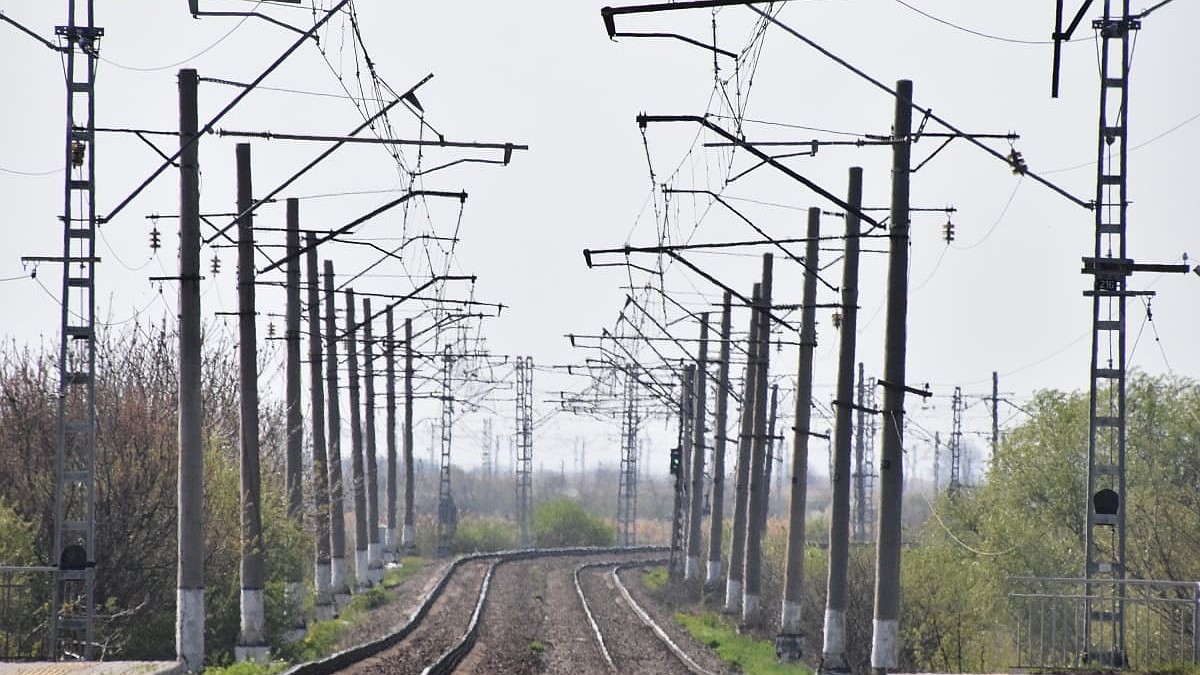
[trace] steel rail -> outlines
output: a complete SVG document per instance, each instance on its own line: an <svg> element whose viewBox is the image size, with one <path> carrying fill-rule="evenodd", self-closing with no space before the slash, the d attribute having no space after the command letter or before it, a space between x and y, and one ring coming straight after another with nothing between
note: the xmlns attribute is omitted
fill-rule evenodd
<svg viewBox="0 0 1200 675"><path fill-rule="evenodd" d="M344 650L321 659L296 665L286 671L281 675L331 675L378 654L401 643L418 628L445 591L454 573L463 566L470 563L495 558L485 577L470 626L459 643L443 654L436 663L428 667L425 672L434 673L452 672L454 667L468 654L478 638L478 630L490 585L489 580L495 568L506 562L547 557L561 557L626 553L647 553L665 551L663 546L622 547L580 547L549 549L528 549L466 555L458 558L448 567L406 623L391 634ZM443 661L447 661L447 666L438 666ZM435 669L448 667L445 671Z"/></svg>
<svg viewBox="0 0 1200 675"><path fill-rule="evenodd" d="M638 617L688 670L696 675L718 675L714 672L706 669L697 663L669 637L666 633L633 598L619 577L619 572L624 569L645 566L656 563L652 561L640 561L632 563L626 563L614 566L611 575L614 583L625 601Z"/></svg>
<svg viewBox="0 0 1200 675"><path fill-rule="evenodd" d="M573 575L576 592L584 612L603 657L612 672L618 672L604 639L602 632L594 617L582 588L580 580L580 574L583 570L595 567L602 567L614 564L605 560L604 562L599 562L582 564L576 567Z"/></svg>

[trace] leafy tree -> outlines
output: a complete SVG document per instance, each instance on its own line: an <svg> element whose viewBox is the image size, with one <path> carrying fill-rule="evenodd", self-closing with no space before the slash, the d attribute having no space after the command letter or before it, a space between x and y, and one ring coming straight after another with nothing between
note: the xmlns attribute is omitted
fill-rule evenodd
<svg viewBox="0 0 1200 675"><path fill-rule="evenodd" d="M564 500L555 500L542 503L535 507L533 518L533 528L536 545L540 547L602 546L615 545L616 535L614 528L575 502Z"/></svg>

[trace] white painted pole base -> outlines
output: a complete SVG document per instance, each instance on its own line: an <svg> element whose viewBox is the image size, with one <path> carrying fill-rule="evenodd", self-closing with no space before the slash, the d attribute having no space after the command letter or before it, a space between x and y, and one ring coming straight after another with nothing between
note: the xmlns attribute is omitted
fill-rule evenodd
<svg viewBox="0 0 1200 675"><path fill-rule="evenodd" d="M780 631L779 632L786 635L799 635L802 631L802 627L801 623L802 613L801 604L797 602L785 600L782 605Z"/></svg>
<svg viewBox="0 0 1200 675"><path fill-rule="evenodd" d="M873 633L871 659L871 666L875 669L885 669L892 670L898 667L898 620L893 619L885 620L875 619L873 623Z"/></svg>
<svg viewBox="0 0 1200 675"><path fill-rule="evenodd" d="M825 614L824 633L824 641L821 670L822 673L845 673L849 671L845 650L845 612L840 610L827 610Z"/></svg>
<svg viewBox="0 0 1200 675"><path fill-rule="evenodd" d="M319 609L323 606L331 606L332 601L331 584L331 563L327 562L321 562L316 564L314 579L314 589L315 593L314 602L314 606Z"/></svg>
<svg viewBox="0 0 1200 675"><path fill-rule="evenodd" d="M742 584L740 580L730 578L727 583L725 604L722 611L727 614L740 614L742 597Z"/></svg>
<svg viewBox="0 0 1200 675"><path fill-rule="evenodd" d="M260 664L267 664L270 660L270 649L268 645L245 645L239 644L235 646L235 660L238 662L252 662Z"/></svg>
<svg viewBox="0 0 1200 675"><path fill-rule="evenodd" d="M385 556L389 562L395 562L397 559L397 553L399 548L398 531L394 528L387 528L385 534Z"/></svg>
<svg viewBox="0 0 1200 675"><path fill-rule="evenodd" d="M777 659L782 663L794 663L800 661L803 656L803 636L799 634L789 634L779 633L775 639L775 648Z"/></svg>
<svg viewBox="0 0 1200 675"><path fill-rule="evenodd" d="M370 587L369 569L368 552L364 550L355 550L355 587L358 591Z"/></svg>
<svg viewBox="0 0 1200 675"><path fill-rule="evenodd" d="M688 581L699 579L699 556L687 556L685 563L685 571L684 578Z"/></svg>
<svg viewBox="0 0 1200 675"><path fill-rule="evenodd" d="M415 549L415 529L413 525L407 524L403 526L400 545L403 552L410 553Z"/></svg>
<svg viewBox="0 0 1200 675"><path fill-rule="evenodd" d="M756 594L744 593L742 600L742 614L741 623L746 626L757 626L760 618L761 602L760 596Z"/></svg>
<svg viewBox="0 0 1200 675"><path fill-rule="evenodd" d="M285 587L285 600L287 604L290 621L289 622L289 628L294 629L303 629L306 625L304 610L304 596L301 582L288 582Z"/></svg>
<svg viewBox="0 0 1200 675"><path fill-rule="evenodd" d="M331 591L335 607L335 611L339 611L347 606L350 600L350 592L346 576L347 567L345 558L331 558Z"/></svg>
<svg viewBox="0 0 1200 675"><path fill-rule="evenodd" d="M264 631L264 598L262 589L250 589L242 588L240 595L240 632L237 645L251 647L265 644Z"/></svg>
<svg viewBox="0 0 1200 675"><path fill-rule="evenodd" d="M321 562L316 564L315 575L315 581L314 616L317 621L326 621L337 617L337 609L333 601L332 584L332 562Z"/></svg>
<svg viewBox="0 0 1200 675"><path fill-rule="evenodd" d="M203 588L195 589L177 588L176 655L188 672L199 672L203 670L205 657L204 630L205 620L205 601Z"/></svg>
<svg viewBox="0 0 1200 675"><path fill-rule="evenodd" d="M706 578L706 584L716 587L722 582L722 563L719 561L707 561Z"/></svg>
<svg viewBox="0 0 1200 675"><path fill-rule="evenodd" d="M782 663L793 663L798 661L804 656L801 622L802 613L800 603L793 601L784 600L782 606L780 627L775 642L776 656Z"/></svg>
<svg viewBox="0 0 1200 675"><path fill-rule="evenodd" d="M381 544L377 543L368 543L368 579L372 586L381 584L383 577L383 549Z"/></svg>

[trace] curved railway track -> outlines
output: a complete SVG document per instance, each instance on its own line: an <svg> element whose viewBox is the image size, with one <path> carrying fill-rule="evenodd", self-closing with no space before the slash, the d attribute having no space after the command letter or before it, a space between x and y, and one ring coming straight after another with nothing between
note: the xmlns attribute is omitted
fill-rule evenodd
<svg viewBox="0 0 1200 675"><path fill-rule="evenodd" d="M592 631L593 636L611 672L668 673L686 673L690 675L717 675L698 663L669 636L634 599L618 575L621 570L652 565L664 564L667 560L642 560L631 562L615 562L609 561L586 563L576 567L574 577L576 592ZM643 626L641 630L630 629L639 623ZM596 600L595 604L588 601L589 594ZM620 639L610 639L618 634Z"/></svg>
<svg viewBox="0 0 1200 675"><path fill-rule="evenodd" d="M461 557L448 567L405 624L387 636L334 654L326 658L292 667L284 675L330 675L337 673L360 675L402 675L407 674L438 675L453 672L477 643L496 569L511 562L536 559L588 556L626 556L662 552L663 547L640 547L624 549L607 548L534 549ZM618 568L648 563L644 561L610 560L601 563L588 563L584 568L604 567L613 570L604 585L617 588L627 608L657 635L659 649L671 652L683 669L663 671L658 667L646 672L681 672L710 675L679 649L636 603L616 575ZM596 621L584 595L583 584L576 569L576 588L607 662L613 663L599 626L609 620ZM614 671L627 655L619 652ZM642 630L643 640L651 632ZM628 613L623 620L628 624Z"/></svg>

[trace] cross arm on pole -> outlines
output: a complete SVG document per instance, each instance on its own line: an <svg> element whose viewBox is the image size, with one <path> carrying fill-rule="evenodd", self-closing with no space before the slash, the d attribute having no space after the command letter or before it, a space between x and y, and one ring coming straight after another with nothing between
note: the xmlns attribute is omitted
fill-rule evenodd
<svg viewBox="0 0 1200 675"><path fill-rule="evenodd" d="M650 115L642 113L636 117L638 125L644 129L649 123L692 122L700 125L754 156L764 163L771 166L815 192L823 198L834 204L846 212L854 214L874 227L882 227L879 222L785 165L753 145L745 141L703 116L691 115Z"/></svg>
<svg viewBox="0 0 1200 675"><path fill-rule="evenodd" d="M452 192L432 190L413 190L396 199L392 200L343 226L324 235L311 244L304 246L296 253L291 256L286 256L272 263L258 272L260 276L276 269L293 257L299 257L305 255L308 251L345 233L357 226L415 197L422 196L451 197L465 201L467 197L467 192Z"/></svg>
<svg viewBox="0 0 1200 675"><path fill-rule="evenodd" d="M252 212L263 204L268 202L338 149L344 145L343 140L335 143L321 153L264 197L258 200L248 210ZM395 106L407 97L415 96L415 91L432 78L433 74L428 74L407 90L407 91L384 106L376 113L359 124L349 135L353 136L372 126L376 120L384 116ZM243 214L239 214L214 235L204 240L206 244L210 243L236 224L237 220Z"/></svg>
<svg viewBox="0 0 1200 675"><path fill-rule="evenodd" d="M108 222L125 208L176 160L181 156L185 149L196 143L201 136L207 133L223 118L297 50L309 36L313 35L338 12L348 4L350 0L341 0L302 35L251 82L244 90L239 93L199 130L195 137L188 140L167 160L162 163L158 168L106 215L97 220L102 223Z"/></svg>
<svg viewBox="0 0 1200 675"><path fill-rule="evenodd" d="M0 11L0 20L13 26L20 31L30 37L52 50L58 52L64 51L64 48L46 39L27 27L8 16L2 11Z"/></svg>

